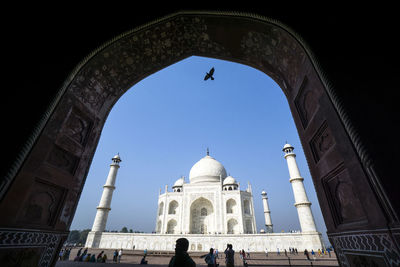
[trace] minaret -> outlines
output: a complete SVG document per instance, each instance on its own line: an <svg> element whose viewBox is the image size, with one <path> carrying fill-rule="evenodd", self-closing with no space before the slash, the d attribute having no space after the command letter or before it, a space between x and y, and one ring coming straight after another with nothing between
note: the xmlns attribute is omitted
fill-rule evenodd
<svg viewBox="0 0 400 267"><path fill-rule="evenodd" d="M285 144L283 151L285 154L284 156L287 161L289 172L290 177L290 181L293 190L295 202L294 206L297 208L299 220L302 232L315 232L316 228L314 220L310 206L311 206L311 202L308 199L303 183L304 178L301 177L295 158L297 156L293 152L294 148L289 144Z"/></svg>
<svg viewBox="0 0 400 267"><path fill-rule="evenodd" d="M263 190L261 194L262 196L263 204L265 220L266 232L269 233L273 233L273 226L271 218L271 216L268 203L267 193L264 191Z"/></svg>
<svg viewBox="0 0 400 267"><path fill-rule="evenodd" d="M111 210L111 205L112 195L115 188L115 183L118 169L121 168L119 164L121 161L119 153L112 158L112 162L110 165L110 170L105 184L103 187L103 192L98 208L97 206L97 211L95 219L93 224L92 231L95 232L103 232L105 229L109 211Z"/></svg>

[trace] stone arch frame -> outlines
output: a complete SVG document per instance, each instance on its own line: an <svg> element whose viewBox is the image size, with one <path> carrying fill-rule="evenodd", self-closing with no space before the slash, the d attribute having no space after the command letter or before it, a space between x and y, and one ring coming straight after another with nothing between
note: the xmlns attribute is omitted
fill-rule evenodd
<svg viewBox="0 0 400 267"><path fill-rule="evenodd" d="M328 82L315 57L300 36L288 27L277 21L256 15L232 12L196 12L175 13L117 36L88 55L70 74L11 168L0 184L0 210L4 219L0 222L1 234L9 236L39 236L39 239L26 238L20 239L12 238L13 242L2 247L35 247L46 244L38 257L40 265L48 266L54 263L58 250L65 239L70 225L107 115L120 96L135 83L161 69L191 55L214 57L246 64L266 73L279 84L288 100L312 176L331 242L335 247L341 262L345 266L350 265L347 255L352 252L369 257L382 257L388 262L400 263L399 247L394 241L400 235L398 229L390 229L391 225L398 224L399 218L383 190L374 165L358 133L348 118L345 108L332 85ZM20 213L25 209L32 188L39 187L37 177L46 183L46 189L59 195L54 221L51 225L33 225L28 222L21 223ZM331 190L344 181L351 187L355 197L368 212L360 211L362 216L349 218L350 224L340 218L336 206L344 206ZM367 242L371 236L375 248L371 254Z"/></svg>

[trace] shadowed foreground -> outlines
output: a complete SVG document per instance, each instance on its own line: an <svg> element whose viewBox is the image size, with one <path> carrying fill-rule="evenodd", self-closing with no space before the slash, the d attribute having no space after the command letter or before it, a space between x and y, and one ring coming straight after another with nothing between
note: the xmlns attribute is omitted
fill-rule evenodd
<svg viewBox="0 0 400 267"><path fill-rule="evenodd" d="M278 256L277 253L269 253L267 258L264 253L256 252L258 253L251 253L250 257L247 261L249 266L339 266L335 254L331 252L331 259L328 255L316 256L315 262L307 260L304 254L292 255L288 254L289 258L282 253ZM68 260L57 262L56 267L79 267L102 266L108 266L116 263L112 261L114 250L109 250L105 249L104 251L108 258L106 263L74 262L73 260L77 253L78 248L72 249ZM167 266L171 258L174 254L172 251L170 252L149 251L146 259L149 267L154 266ZM137 266L144 266L139 264L143 254L143 250L124 250L121 260L120 266L130 267ZM196 263L197 266L207 266L203 259L199 256L207 254L205 253L194 252L189 254ZM237 250L235 254L235 266L244 266ZM95 253L97 256L103 249L89 249L87 253ZM222 266L225 266L223 255L221 253L217 262Z"/></svg>

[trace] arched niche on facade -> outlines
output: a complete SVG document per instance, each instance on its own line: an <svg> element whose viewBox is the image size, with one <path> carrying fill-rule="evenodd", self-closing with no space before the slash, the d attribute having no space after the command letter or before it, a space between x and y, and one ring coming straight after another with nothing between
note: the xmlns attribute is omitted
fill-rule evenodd
<svg viewBox="0 0 400 267"><path fill-rule="evenodd" d="M168 214L177 214L177 210L179 205L177 201L174 200L170 202L169 205Z"/></svg>
<svg viewBox="0 0 400 267"><path fill-rule="evenodd" d="M236 219L232 218L228 220L227 225L227 234L238 234L239 232L239 225Z"/></svg>
<svg viewBox="0 0 400 267"><path fill-rule="evenodd" d="M161 215L163 215L164 209L164 202L161 202L159 205L158 209L158 213L159 217Z"/></svg>
<svg viewBox="0 0 400 267"><path fill-rule="evenodd" d="M227 199L226 206L226 213L229 214L236 213L237 205L236 201L233 199L229 199L228 201Z"/></svg>
<svg viewBox="0 0 400 267"><path fill-rule="evenodd" d="M168 221L167 226L167 233L170 234L174 234L176 233L177 221L174 219L172 219Z"/></svg>
<svg viewBox="0 0 400 267"><path fill-rule="evenodd" d="M213 217L214 208L212 202L204 197L200 197L193 202L190 207L190 234L205 234L214 230L214 215Z"/></svg>

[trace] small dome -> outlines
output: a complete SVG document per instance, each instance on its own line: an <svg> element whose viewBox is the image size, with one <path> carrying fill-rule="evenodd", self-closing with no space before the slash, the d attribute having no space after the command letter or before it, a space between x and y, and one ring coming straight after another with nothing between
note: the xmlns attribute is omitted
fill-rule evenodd
<svg viewBox="0 0 400 267"><path fill-rule="evenodd" d="M208 155L201 159L195 164L193 166L190 171L189 176L190 183L211 182L219 182L221 175L223 180L226 176L226 171L223 165L212 157Z"/></svg>
<svg viewBox="0 0 400 267"><path fill-rule="evenodd" d="M284 149L289 148L293 148L290 144L286 143L283 148Z"/></svg>
<svg viewBox="0 0 400 267"><path fill-rule="evenodd" d="M261 194L262 195L267 195L267 193L263 190Z"/></svg>
<svg viewBox="0 0 400 267"><path fill-rule="evenodd" d="M286 143L283 148L282 151L285 151L287 149L292 149L293 151L294 147L287 143Z"/></svg>
<svg viewBox="0 0 400 267"><path fill-rule="evenodd" d="M183 176L180 178L174 183L173 188L176 187L182 187L184 183L184 177Z"/></svg>
<svg viewBox="0 0 400 267"><path fill-rule="evenodd" d="M223 182L223 185L228 185L237 184L236 180L231 176L229 176L225 178Z"/></svg>
<svg viewBox="0 0 400 267"><path fill-rule="evenodd" d="M115 162L121 162L122 161L119 155L119 153L113 157L112 160Z"/></svg>

